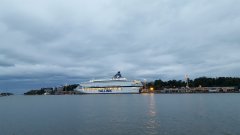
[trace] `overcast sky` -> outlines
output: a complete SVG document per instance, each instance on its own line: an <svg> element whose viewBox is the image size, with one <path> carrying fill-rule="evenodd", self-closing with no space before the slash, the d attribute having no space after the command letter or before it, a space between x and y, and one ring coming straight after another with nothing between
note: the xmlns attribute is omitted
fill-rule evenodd
<svg viewBox="0 0 240 135"><path fill-rule="evenodd" d="M240 63L240 0L38 0L0 0L0 90L17 91L24 91L34 88L55 86L67 83L69 84L84 81L95 78L112 77L117 71L121 71L123 76L132 79L146 79L150 80L159 79L165 80L172 79L184 79L184 74L189 74L191 79L202 76L216 77L219 76L232 76L239 77Z"/></svg>

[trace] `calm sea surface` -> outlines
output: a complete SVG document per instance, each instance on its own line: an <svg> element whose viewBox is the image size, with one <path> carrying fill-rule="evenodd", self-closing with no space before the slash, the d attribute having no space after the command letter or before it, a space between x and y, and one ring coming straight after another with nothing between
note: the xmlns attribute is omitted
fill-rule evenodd
<svg viewBox="0 0 240 135"><path fill-rule="evenodd" d="M0 135L126 135L199 135L240 135L240 94L154 94L121 94L117 95L84 95L48 96L18 96L0 97Z"/></svg>

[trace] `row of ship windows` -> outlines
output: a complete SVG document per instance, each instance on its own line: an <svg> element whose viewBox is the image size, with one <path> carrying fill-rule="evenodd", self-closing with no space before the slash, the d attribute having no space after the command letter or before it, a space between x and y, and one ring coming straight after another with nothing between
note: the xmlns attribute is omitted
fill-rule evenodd
<svg viewBox="0 0 240 135"><path fill-rule="evenodd" d="M110 87L106 88L84 88L84 90L121 90L121 88L119 87Z"/></svg>

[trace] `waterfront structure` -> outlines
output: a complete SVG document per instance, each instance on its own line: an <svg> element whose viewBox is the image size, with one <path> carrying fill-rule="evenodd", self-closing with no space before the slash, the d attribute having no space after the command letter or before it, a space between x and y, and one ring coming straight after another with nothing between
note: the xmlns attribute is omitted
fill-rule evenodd
<svg viewBox="0 0 240 135"><path fill-rule="evenodd" d="M91 80L88 82L80 83L78 87L75 90L85 94L111 94L132 93L140 93L140 90L143 86L141 82L142 81L134 80L128 80L121 75L120 71L110 79L103 79L95 80Z"/></svg>
<svg viewBox="0 0 240 135"><path fill-rule="evenodd" d="M240 92L236 87L198 87L188 88L182 87L180 88L164 88L161 90L156 90L157 93L227 93L236 92Z"/></svg>

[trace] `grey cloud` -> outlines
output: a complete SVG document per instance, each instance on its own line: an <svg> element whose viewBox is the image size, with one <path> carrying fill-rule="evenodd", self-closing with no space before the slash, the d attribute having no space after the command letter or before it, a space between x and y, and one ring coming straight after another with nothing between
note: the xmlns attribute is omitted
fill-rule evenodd
<svg viewBox="0 0 240 135"><path fill-rule="evenodd" d="M238 72L239 66L239 42L240 26L239 1L235 0L223 1L225 0L215 0L211 1L205 0L198 1L186 0L181 1L165 0L135 1L137 0L125 1L114 1L110 0L94 1L85 1L71 0L67 2L62 0L58 1L36 1L24 0L20 2L16 0L9 1L3 0L0 4L0 77L4 88L8 89L7 85L16 83L19 89L28 88L47 85L52 86L63 83L74 83L89 79L103 77L107 76L111 77L116 71L121 70L123 75L131 79L146 79L150 80L157 79L183 79L184 74L188 74L193 78L201 76L240 76ZM32 80L35 85L30 85Z"/></svg>
<svg viewBox="0 0 240 135"><path fill-rule="evenodd" d="M15 65L7 62L1 62L0 60L0 67L8 67L13 66Z"/></svg>

